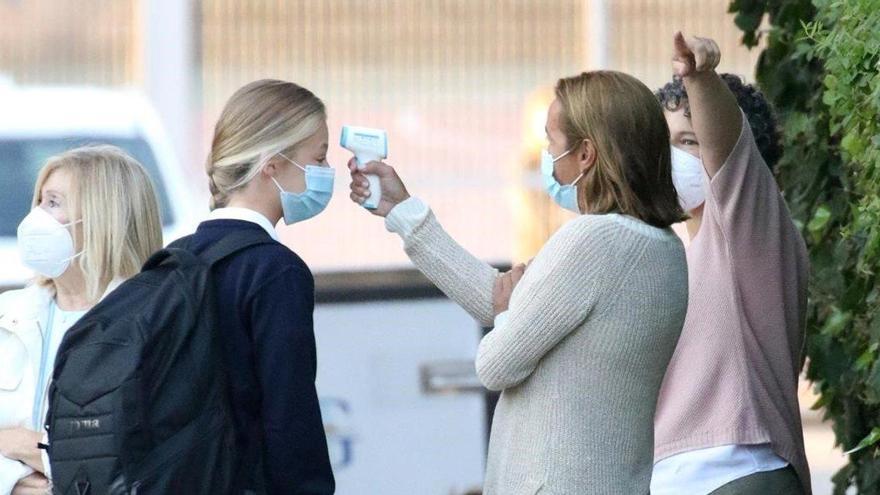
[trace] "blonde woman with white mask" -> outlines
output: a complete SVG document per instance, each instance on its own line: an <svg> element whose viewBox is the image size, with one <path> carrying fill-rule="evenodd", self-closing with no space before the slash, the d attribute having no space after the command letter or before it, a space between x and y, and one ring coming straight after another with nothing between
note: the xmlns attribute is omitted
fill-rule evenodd
<svg viewBox="0 0 880 495"><path fill-rule="evenodd" d="M157 203L150 179L141 165L118 148L106 146L76 148L49 159L38 176L33 198L33 208L18 227L18 242L23 262L38 275L33 283L25 288L0 294L0 494L46 493L49 489L48 460L37 445L45 440L41 429L47 404L46 395L57 350L66 331L84 314L125 279L137 273L150 254L161 247L162 235Z"/></svg>
<svg viewBox="0 0 880 495"><path fill-rule="evenodd" d="M233 493L273 493L330 494L336 490L315 386L316 354L312 315L314 307L314 283L312 273L304 261L279 241L274 226L282 219L288 225L313 218L325 209L333 193L334 171L327 163L328 131L324 104L312 92L288 81L261 80L246 85L233 94L218 119L206 168L212 194L211 213L188 242L187 248L197 255L228 236L252 236L258 243L226 258L213 267L219 333L229 379L233 419L236 433L235 448L241 455L235 474Z"/></svg>

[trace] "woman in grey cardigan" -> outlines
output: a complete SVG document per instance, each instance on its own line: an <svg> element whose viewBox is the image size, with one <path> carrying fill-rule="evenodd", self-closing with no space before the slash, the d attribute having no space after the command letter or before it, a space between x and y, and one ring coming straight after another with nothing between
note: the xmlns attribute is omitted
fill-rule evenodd
<svg viewBox="0 0 880 495"><path fill-rule="evenodd" d="M582 214L565 225L550 239L523 274L522 266L504 275L469 254L444 231L426 204L410 196L392 167L374 162L359 172L352 162L352 200L361 203L370 195L364 174L379 175L383 200L373 214L386 217L386 227L402 236L407 254L426 276L484 325L496 327L481 341L476 362L478 375L488 389L503 391L494 416L484 492L489 495L552 494L648 494L653 461L653 419L658 391L682 327L687 303L687 270L683 245L668 226L684 218L671 178L669 133L662 111L650 90L630 75L599 70L560 80L547 119L548 148L541 163L548 192L560 205Z"/></svg>

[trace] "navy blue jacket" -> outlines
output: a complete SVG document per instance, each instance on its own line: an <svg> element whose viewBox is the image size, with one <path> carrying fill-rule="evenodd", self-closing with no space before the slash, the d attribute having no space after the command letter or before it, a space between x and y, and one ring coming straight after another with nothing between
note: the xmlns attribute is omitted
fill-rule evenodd
<svg viewBox="0 0 880 495"><path fill-rule="evenodd" d="M188 248L198 254L230 232L248 229L266 237L268 244L251 247L222 261L214 267L213 278L219 319L230 385L238 452L243 458L236 478L240 489L273 494L332 494L335 489L315 384L316 370L316 350L313 326L314 282L312 274L303 260L285 246L273 240L259 225L248 221L217 219L200 224Z"/></svg>

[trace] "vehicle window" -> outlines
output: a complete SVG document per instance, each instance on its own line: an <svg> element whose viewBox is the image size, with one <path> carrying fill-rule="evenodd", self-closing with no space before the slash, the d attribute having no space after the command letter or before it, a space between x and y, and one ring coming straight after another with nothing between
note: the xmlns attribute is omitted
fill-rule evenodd
<svg viewBox="0 0 880 495"><path fill-rule="evenodd" d="M155 191L158 198L163 227L173 223L174 219L169 203L165 183L159 171L154 154L148 143L142 138L127 138L90 136L73 138L0 138L0 191L4 191L0 196L0 236L15 236L17 227L22 218L28 213L38 172L48 158L73 148L86 145L105 144L116 146L126 151L143 165L152 179Z"/></svg>

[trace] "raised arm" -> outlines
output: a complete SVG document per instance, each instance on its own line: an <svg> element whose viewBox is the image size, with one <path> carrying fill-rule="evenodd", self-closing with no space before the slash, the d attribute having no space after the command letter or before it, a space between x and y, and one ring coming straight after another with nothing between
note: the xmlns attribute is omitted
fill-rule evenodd
<svg viewBox="0 0 880 495"><path fill-rule="evenodd" d="M358 170L352 161L348 165L352 176L351 199L357 203L361 203L370 195L364 174L378 175L382 189L382 198L378 208L371 211L374 215L385 217L387 230L399 234L404 241L404 249L417 268L451 299L461 306L483 326L491 326L496 312L493 302L493 292L498 271L486 263L478 259L456 242L442 227L426 204L416 198L411 198L404 185L393 168L381 162L371 162L364 170Z"/></svg>
<svg viewBox="0 0 880 495"><path fill-rule="evenodd" d="M735 98L724 82L715 71L721 56L717 43L711 39L694 37L685 38L679 31L674 38L673 70L683 81L687 92L693 128L700 146L700 151L703 163L710 177L714 177L721 168L736 145L742 129L742 114Z"/></svg>

